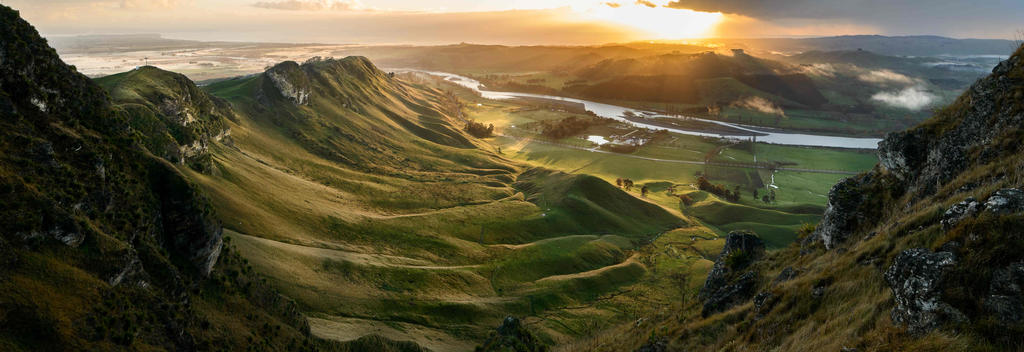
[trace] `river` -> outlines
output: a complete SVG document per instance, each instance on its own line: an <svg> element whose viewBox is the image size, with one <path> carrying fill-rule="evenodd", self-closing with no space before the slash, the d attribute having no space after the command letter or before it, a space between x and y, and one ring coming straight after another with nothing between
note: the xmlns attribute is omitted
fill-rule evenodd
<svg viewBox="0 0 1024 352"><path fill-rule="evenodd" d="M534 98L558 100L583 104L586 109L602 117L614 119L637 127L655 130L666 130L670 132L689 135L720 138L749 139L746 135L731 135L727 133L712 133L679 129L644 123L626 119L622 116L628 111L638 115L651 115L652 113L641 110L574 98L537 94L513 92L505 92L485 90L480 82L470 78L450 73L433 71L409 69L394 70L404 72L419 72L441 77L446 80L473 90L481 94L484 98L501 100L519 98ZM738 130L761 134L755 138L760 142L783 145L845 148L860 149L876 149L881 139L875 138L859 138L818 135L781 131L777 129L769 130L762 130L752 126L734 124L720 121L689 117L693 120L722 125ZM653 114L653 116L665 116L663 115Z"/></svg>

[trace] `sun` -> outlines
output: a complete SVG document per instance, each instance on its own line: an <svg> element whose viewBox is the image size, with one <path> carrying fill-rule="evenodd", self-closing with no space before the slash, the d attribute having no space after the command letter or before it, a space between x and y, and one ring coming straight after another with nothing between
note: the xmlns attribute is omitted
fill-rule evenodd
<svg viewBox="0 0 1024 352"><path fill-rule="evenodd" d="M587 14L596 19L611 22L641 31L652 37L651 39L679 39L704 38L712 35L715 28L723 20L724 14L718 13L702 12L684 9L673 9L660 6L652 7L636 4L630 4L617 7L603 6L590 9Z"/></svg>

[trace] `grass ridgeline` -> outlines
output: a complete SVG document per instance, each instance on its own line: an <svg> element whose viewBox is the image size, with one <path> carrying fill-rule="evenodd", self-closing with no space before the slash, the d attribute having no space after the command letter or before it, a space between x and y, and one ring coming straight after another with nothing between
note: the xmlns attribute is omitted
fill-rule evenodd
<svg viewBox="0 0 1024 352"><path fill-rule="evenodd" d="M221 81L197 91L185 77L150 67L99 79L149 149L180 148L199 139L202 151L177 169L204 190L226 227L239 232L230 251L240 253L241 267L217 273L218 281L236 278L240 272L268 279L269 285L295 299L301 310L335 316L373 318L398 324L415 324L473 341L481 341L493 325L508 314L527 314L587 302L635 281L646 273L641 264L626 261L628 252L661 231L686 225L685 221L657 206L631 196L598 178L528 168L486 151L489 147L468 135L443 113L439 91L397 80L358 57L280 64L259 75ZM357 246L391 254L400 261L437 263L437 270L355 260L351 252L333 249ZM388 337L368 337L339 345L308 337L314 347L358 350L381 344L407 351L412 345L388 342ZM325 260L309 251L331 252ZM224 135L230 130L230 139L219 141L214 137ZM516 250L493 245L524 245ZM611 232L620 236L592 236ZM233 325L227 316L220 322Z"/></svg>

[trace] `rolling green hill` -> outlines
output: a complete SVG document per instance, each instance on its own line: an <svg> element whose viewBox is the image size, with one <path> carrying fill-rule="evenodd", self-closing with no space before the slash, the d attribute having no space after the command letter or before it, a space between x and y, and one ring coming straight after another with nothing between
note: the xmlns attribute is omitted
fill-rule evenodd
<svg viewBox="0 0 1024 352"><path fill-rule="evenodd" d="M270 285L292 299L309 318L313 336L349 341L371 333L373 326L390 326L383 335L394 340L409 340L435 350L466 350L482 340L492 326L508 315L562 314L556 308L589 302L626 285L636 284L646 270L628 254L661 232L687 225L687 221L659 206L640 200L597 178L532 168L493 153L490 146L461 130L463 122L450 115L443 91L399 80L360 57L281 63L258 75L222 81L198 90L175 74L148 67L99 80L122 108L141 106L166 121L174 116L160 115L160 103L168 97L193 97L198 122L221 121L231 137L208 142L208 167L178 166L178 170L207 193L232 245ZM552 325L547 341L581 336ZM574 238L593 238L601 234L616 234L599 241L575 242ZM202 103L213 101L217 114L209 113ZM552 245L572 251L545 249Z"/></svg>

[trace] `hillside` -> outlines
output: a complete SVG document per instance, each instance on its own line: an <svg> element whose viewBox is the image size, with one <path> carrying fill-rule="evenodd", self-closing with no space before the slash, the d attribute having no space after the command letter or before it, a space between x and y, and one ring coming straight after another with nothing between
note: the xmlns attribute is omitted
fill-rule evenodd
<svg viewBox="0 0 1024 352"><path fill-rule="evenodd" d="M508 315L561 314L560 307L591 301L622 286L637 283L646 269L630 257L632 249L659 233L687 223L678 215L629 195L599 179L531 169L509 161L463 131L441 91L400 81L359 57L280 63L262 74L225 81L202 90L182 75L148 67L92 81L65 64L30 25L4 6L2 40L0 189L6 194L0 248L4 259L0 268L0 350L231 350L242 346L270 350L421 350L420 344L435 350L469 350L485 339L490 326ZM577 337L581 334L541 323L544 341ZM592 312L619 321L616 311L603 308ZM607 222L590 222L591 213L609 217Z"/></svg>
<svg viewBox="0 0 1024 352"><path fill-rule="evenodd" d="M221 81L200 89L179 75L150 67L99 79L121 109L135 108L164 122L181 121L180 116L194 116L187 128L217 124L229 137L207 139L202 168L187 162L176 167L208 196L234 249L273 287L292 299L309 319L312 335L346 342L374 333L396 340L409 340L433 350L468 350L485 339L489 330L508 315L563 315L561 307L587 303L629 285L637 284L647 271L630 253L658 233L688 224L680 215L632 196L598 178L532 168L504 158L487 143L467 134L444 91L400 80L361 57L280 63L257 75ZM545 342L579 338L582 333L548 322L539 325ZM591 313L623 319L618 311L602 308ZM167 113L160 108L173 100L180 108ZM565 317L584 322L593 315Z"/></svg>
<svg viewBox="0 0 1024 352"><path fill-rule="evenodd" d="M64 64L32 27L9 8L0 6L0 102L0 188L5 198L0 213L6 219L0 227L0 349L8 351L35 350L121 350L160 349L171 350L224 349L244 343L272 349L315 349L326 344L310 336L308 325L293 304L265 285L233 250L223 245L221 227L209 202L169 162L146 151L142 137L132 129L128 111L111 104L102 88Z"/></svg>
<svg viewBox="0 0 1024 352"><path fill-rule="evenodd" d="M1024 314L1021 262L1024 258L1024 240L1019 229L1024 223L1024 199L1020 135L1024 116L1024 47L1008 60L996 66L991 75L973 84L957 101L917 127L887 136L879 148L880 163L874 170L839 182L829 194L829 205L820 224L800 230L803 240L782 251L763 253L764 242L749 233L731 233L701 291L699 301L649 329L651 336L646 342L607 344L613 349L668 350L852 350L989 351L1020 349Z"/></svg>

